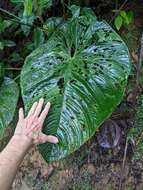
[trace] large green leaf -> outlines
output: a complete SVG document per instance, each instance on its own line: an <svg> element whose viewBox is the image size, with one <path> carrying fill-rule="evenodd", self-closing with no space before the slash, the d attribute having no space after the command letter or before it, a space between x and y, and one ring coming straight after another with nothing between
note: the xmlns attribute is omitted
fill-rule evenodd
<svg viewBox="0 0 143 190"><path fill-rule="evenodd" d="M1 138L5 129L12 120L14 115L15 110L17 103L19 91L17 85L13 80L6 77L5 77L3 82L1 86L0 87L0 138Z"/></svg>
<svg viewBox="0 0 143 190"><path fill-rule="evenodd" d="M46 102L50 101L53 104L43 130L47 134L55 134L59 139L59 143L55 145L46 143L39 146L39 150L46 161L52 161L61 159L68 155L77 149L92 136L93 136L96 130L112 113L122 99L127 80L130 70L130 63L128 49L122 40L108 24L104 22L98 22L92 12L88 9L83 9L78 17L74 17L65 22L52 36L45 45L36 50L30 55L27 58L21 74L21 82L22 94L26 110L29 110L34 101L38 100L41 97L45 98Z"/></svg>

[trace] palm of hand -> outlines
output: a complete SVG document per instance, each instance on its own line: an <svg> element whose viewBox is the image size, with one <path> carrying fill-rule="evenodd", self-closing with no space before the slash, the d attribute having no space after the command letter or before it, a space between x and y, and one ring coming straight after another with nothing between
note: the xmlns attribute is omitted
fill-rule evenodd
<svg viewBox="0 0 143 190"><path fill-rule="evenodd" d="M58 140L55 136L51 135L45 135L42 131L43 124L48 113L50 107L50 103L47 103L43 111L41 112L44 103L44 99L40 99L39 102L35 102L29 112L27 117L24 118L24 113L22 108L20 108L19 113L19 119L18 123L16 127L15 134L13 135L23 135L28 137L32 142L32 143L36 144L48 142L55 143L59 142L58 141Z"/></svg>

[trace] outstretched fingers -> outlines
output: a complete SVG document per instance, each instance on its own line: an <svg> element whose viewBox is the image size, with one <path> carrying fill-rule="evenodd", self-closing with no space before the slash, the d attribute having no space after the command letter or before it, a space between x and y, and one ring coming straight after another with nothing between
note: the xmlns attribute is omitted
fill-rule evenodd
<svg viewBox="0 0 143 190"><path fill-rule="evenodd" d="M29 118L29 120L28 125L30 123L29 133L31 133L33 131L34 132L43 130L42 129L42 127L47 115L50 108L50 102L48 102L45 107L43 111L41 113L39 117L35 117Z"/></svg>
<svg viewBox="0 0 143 190"><path fill-rule="evenodd" d="M19 121L25 120L24 119L24 113L23 108L20 108L19 111Z"/></svg>
<svg viewBox="0 0 143 190"><path fill-rule="evenodd" d="M28 114L28 117L32 116L34 113L37 107L38 103L36 101L31 108Z"/></svg>
<svg viewBox="0 0 143 190"><path fill-rule="evenodd" d="M40 102L35 102L29 112L27 117L25 119L24 116L24 112L22 108L19 111L19 118L20 124L21 122L24 127L23 128L24 134L25 134L32 139L34 144L45 143L47 142L56 144L57 142L58 144L58 138L52 135L46 135L43 133L42 132L42 127L49 111L50 107L50 103L48 102L42 112L42 108L44 103L44 99L42 98L38 101Z"/></svg>
<svg viewBox="0 0 143 190"><path fill-rule="evenodd" d="M44 99L42 97L39 101L37 106L33 115L34 117L38 117L41 112L44 102Z"/></svg>
<svg viewBox="0 0 143 190"><path fill-rule="evenodd" d="M51 106L50 102L48 102L45 107L40 116L38 120L39 120L40 125L42 126L45 120L50 108L50 104Z"/></svg>

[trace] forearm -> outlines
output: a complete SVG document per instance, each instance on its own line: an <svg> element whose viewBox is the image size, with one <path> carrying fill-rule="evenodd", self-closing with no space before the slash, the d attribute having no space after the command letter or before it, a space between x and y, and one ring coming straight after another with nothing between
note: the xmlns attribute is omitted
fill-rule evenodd
<svg viewBox="0 0 143 190"><path fill-rule="evenodd" d="M48 135L48 136L43 133L42 132L42 127L48 113L50 107L50 103L47 103L43 111L42 110L43 105L44 103L44 99L40 99L39 102L35 102L29 112L27 117L24 117L24 112L22 108L19 111L19 118L14 135L7 146L6 147L0 154L0 190L10 190L17 171L19 166L28 150L32 145L33 144L38 144L47 142L54 143L58 143L58 138L52 135Z"/></svg>
<svg viewBox="0 0 143 190"><path fill-rule="evenodd" d="M6 147L0 154L0 189L5 190L9 190L11 187L16 174L17 170L23 159L27 151L30 147L31 146L31 142L29 138L25 136L20 136L16 135L15 137L14 135Z"/></svg>

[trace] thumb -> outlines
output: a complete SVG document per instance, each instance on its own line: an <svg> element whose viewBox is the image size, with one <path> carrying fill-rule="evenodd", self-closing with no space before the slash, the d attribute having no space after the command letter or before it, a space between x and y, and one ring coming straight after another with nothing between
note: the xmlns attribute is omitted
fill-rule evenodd
<svg viewBox="0 0 143 190"><path fill-rule="evenodd" d="M40 143L44 143L47 142L55 144L59 142L57 137L56 137L52 135L46 135L42 133L41 132L40 139Z"/></svg>

